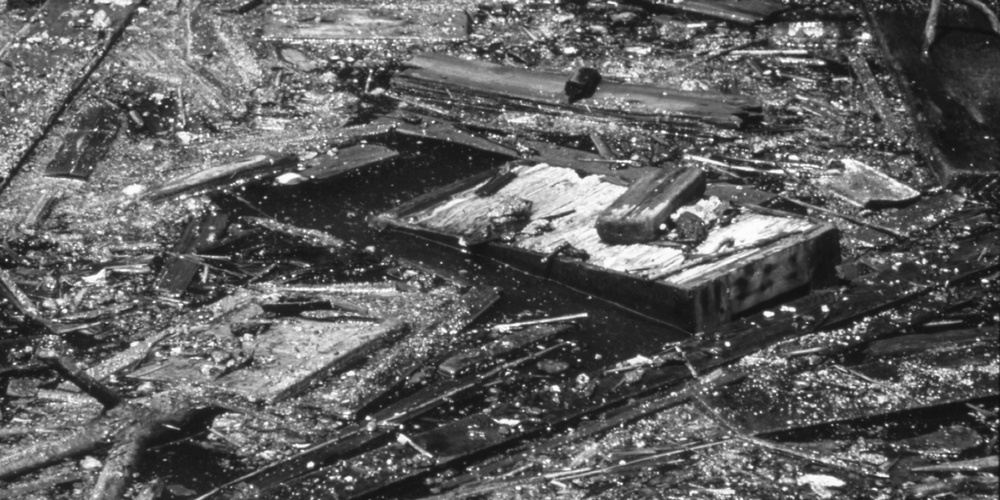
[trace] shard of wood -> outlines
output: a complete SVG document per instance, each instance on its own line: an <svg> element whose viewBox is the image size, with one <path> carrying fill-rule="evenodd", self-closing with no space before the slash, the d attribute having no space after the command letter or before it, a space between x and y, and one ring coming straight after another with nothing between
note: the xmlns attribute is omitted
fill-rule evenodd
<svg viewBox="0 0 1000 500"><path fill-rule="evenodd" d="M600 214L596 223L597 232L604 242L616 244L641 243L653 240L662 232L660 226L666 223L672 214L680 207L700 197L704 192L706 184L704 174L699 168L679 168L677 169L655 171L636 182Z"/></svg>

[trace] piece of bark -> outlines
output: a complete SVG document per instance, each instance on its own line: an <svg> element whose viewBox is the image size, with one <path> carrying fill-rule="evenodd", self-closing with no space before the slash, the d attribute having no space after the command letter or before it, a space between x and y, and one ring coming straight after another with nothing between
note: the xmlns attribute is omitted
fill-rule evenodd
<svg viewBox="0 0 1000 500"><path fill-rule="evenodd" d="M47 166L44 173L51 177L66 177L87 180L99 163L109 151L117 135L120 125L118 108L110 104L102 103L90 107L81 112L72 130L63 137L63 142L55 157Z"/></svg>
<svg viewBox="0 0 1000 500"><path fill-rule="evenodd" d="M703 171L696 168L678 168L655 172L635 182L632 186L601 213L596 222L597 231L603 241L612 244L642 243L653 240L663 231L661 227L679 207L689 203L701 197L705 189L705 179Z"/></svg>
<svg viewBox="0 0 1000 500"><path fill-rule="evenodd" d="M863 208L872 209L901 206L920 198L920 192L858 161L845 158L833 163L841 167L841 171L821 177L815 183L825 190L855 205Z"/></svg>
<svg viewBox="0 0 1000 500"><path fill-rule="evenodd" d="M263 38L274 40L337 40L346 41L363 40L432 41L458 41L466 39L469 32L470 20L466 11L423 8L418 5L410 6L395 6L391 4L370 8L338 8L334 5L328 6L302 5L274 5L264 20Z"/></svg>
<svg viewBox="0 0 1000 500"><path fill-rule="evenodd" d="M167 181L152 189L145 195L149 200L160 201L177 195L199 191L206 191L217 188L233 186L253 180L269 178L294 168L298 162L298 157L292 154L270 153L262 153L237 159L230 162Z"/></svg>
<svg viewBox="0 0 1000 500"><path fill-rule="evenodd" d="M378 145L367 144L352 146L338 151L332 155L320 155L303 163L305 170L294 173L307 179L316 180L325 179L343 174L361 168L387 161L398 157L398 153L391 149Z"/></svg>

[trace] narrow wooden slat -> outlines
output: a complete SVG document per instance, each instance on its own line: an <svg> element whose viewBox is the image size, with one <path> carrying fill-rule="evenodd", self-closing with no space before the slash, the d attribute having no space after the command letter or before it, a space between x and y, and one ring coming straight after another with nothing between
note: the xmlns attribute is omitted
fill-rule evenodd
<svg viewBox="0 0 1000 500"><path fill-rule="evenodd" d="M98 104L83 111L78 117L74 128L64 136L62 145L54 158L45 168L45 175L53 177L67 177L86 180L91 174L109 150L117 135L120 123L118 118L119 112L118 108L109 104Z"/></svg>

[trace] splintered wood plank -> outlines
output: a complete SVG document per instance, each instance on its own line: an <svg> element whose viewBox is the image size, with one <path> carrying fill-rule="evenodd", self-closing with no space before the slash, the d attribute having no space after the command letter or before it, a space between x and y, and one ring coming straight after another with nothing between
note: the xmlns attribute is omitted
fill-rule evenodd
<svg viewBox="0 0 1000 500"><path fill-rule="evenodd" d="M699 168L679 168L675 169L655 171L635 182L617 199L597 217L596 230L603 241L613 244L641 243L653 240L662 232L661 227L677 209L696 200L702 196L705 190L705 175Z"/></svg>
<svg viewBox="0 0 1000 500"><path fill-rule="evenodd" d="M517 198L531 203L528 226L534 221L546 220L547 230L515 232L506 236L504 243L492 243L476 250L523 268L635 308L689 330L705 330L725 322L734 315L772 297L808 284L823 282L839 252L839 236L834 226L795 216L786 217L748 212L737 215L728 226L712 228L707 238L688 255L678 248L642 243L611 245L601 239L594 224L600 214L628 189L570 169L540 164L513 166L516 177L491 197L479 197L474 192L489 179L489 174L476 176L416 199L378 218L378 223L424 234L451 244L459 238L488 230L491 226L491 214L499 200ZM586 260L542 258L567 244L587 255Z"/></svg>
<svg viewBox="0 0 1000 500"><path fill-rule="evenodd" d="M581 113L591 118L620 119L636 122L665 122L673 119L730 128L736 128L760 115L760 105L755 99L742 96L720 94L679 92L659 87L603 82L592 96L570 105L564 92L567 75L535 71L432 53L423 53L404 63L411 68L396 75L392 81L392 89L400 94L439 100L446 110L461 105L481 110L486 109L498 114L511 110L550 114Z"/></svg>
<svg viewBox="0 0 1000 500"><path fill-rule="evenodd" d="M466 11L454 9L433 9L428 6L411 5L403 6L385 5L365 8L359 7L327 5L274 5L268 13L264 21L263 38L273 40L323 40L334 41L379 40L418 41L428 42L465 40L469 34L470 19Z"/></svg>
<svg viewBox="0 0 1000 500"><path fill-rule="evenodd" d="M253 179L271 177L294 168L298 162L298 157L292 154L270 153L262 153L239 158L223 164L167 181L152 189L146 194L147 198L156 201L187 193L206 191L222 187L232 187Z"/></svg>
<svg viewBox="0 0 1000 500"><path fill-rule="evenodd" d="M55 157L46 167L44 175L56 177L67 177L86 180L108 152L117 135L120 125L118 107L103 103L88 108L80 114L73 129L63 137L63 142Z"/></svg>
<svg viewBox="0 0 1000 500"><path fill-rule="evenodd" d="M23 29L0 50L0 92L6 103L4 112L0 113L0 142L4 145L0 150L0 179L5 183L15 169L56 121L62 110L99 64L111 46L117 41L141 2L137 1L123 6L114 3L94 4L80 0L49 0Z"/></svg>

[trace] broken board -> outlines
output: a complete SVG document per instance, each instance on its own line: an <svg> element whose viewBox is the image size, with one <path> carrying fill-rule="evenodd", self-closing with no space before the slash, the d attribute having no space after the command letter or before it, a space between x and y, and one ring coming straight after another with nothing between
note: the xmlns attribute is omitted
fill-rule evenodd
<svg viewBox="0 0 1000 500"><path fill-rule="evenodd" d="M599 175L583 175L572 169L541 164L512 166L515 178L491 196L480 197L474 192L493 177L493 171L481 174L417 198L374 219L373 223L416 233L449 244L465 241L490 226L491 212L496 206L519 199L530 203L529 225L546 219L549 232L515 232L475 247L477 251L533 273L542 275L692 331L708 331L760 303L794 289L825 280L839 255L839 234L832 225L798 217L783 217L748 212L736 216L730 225L713 229L695 251L699 258L686 257L682 249L650 244L608 245L601 240L594 225L599 214L627 189L622 186L603 181ZM588 255L587 260L552 256L553 251L568 244Z"/></svg>

